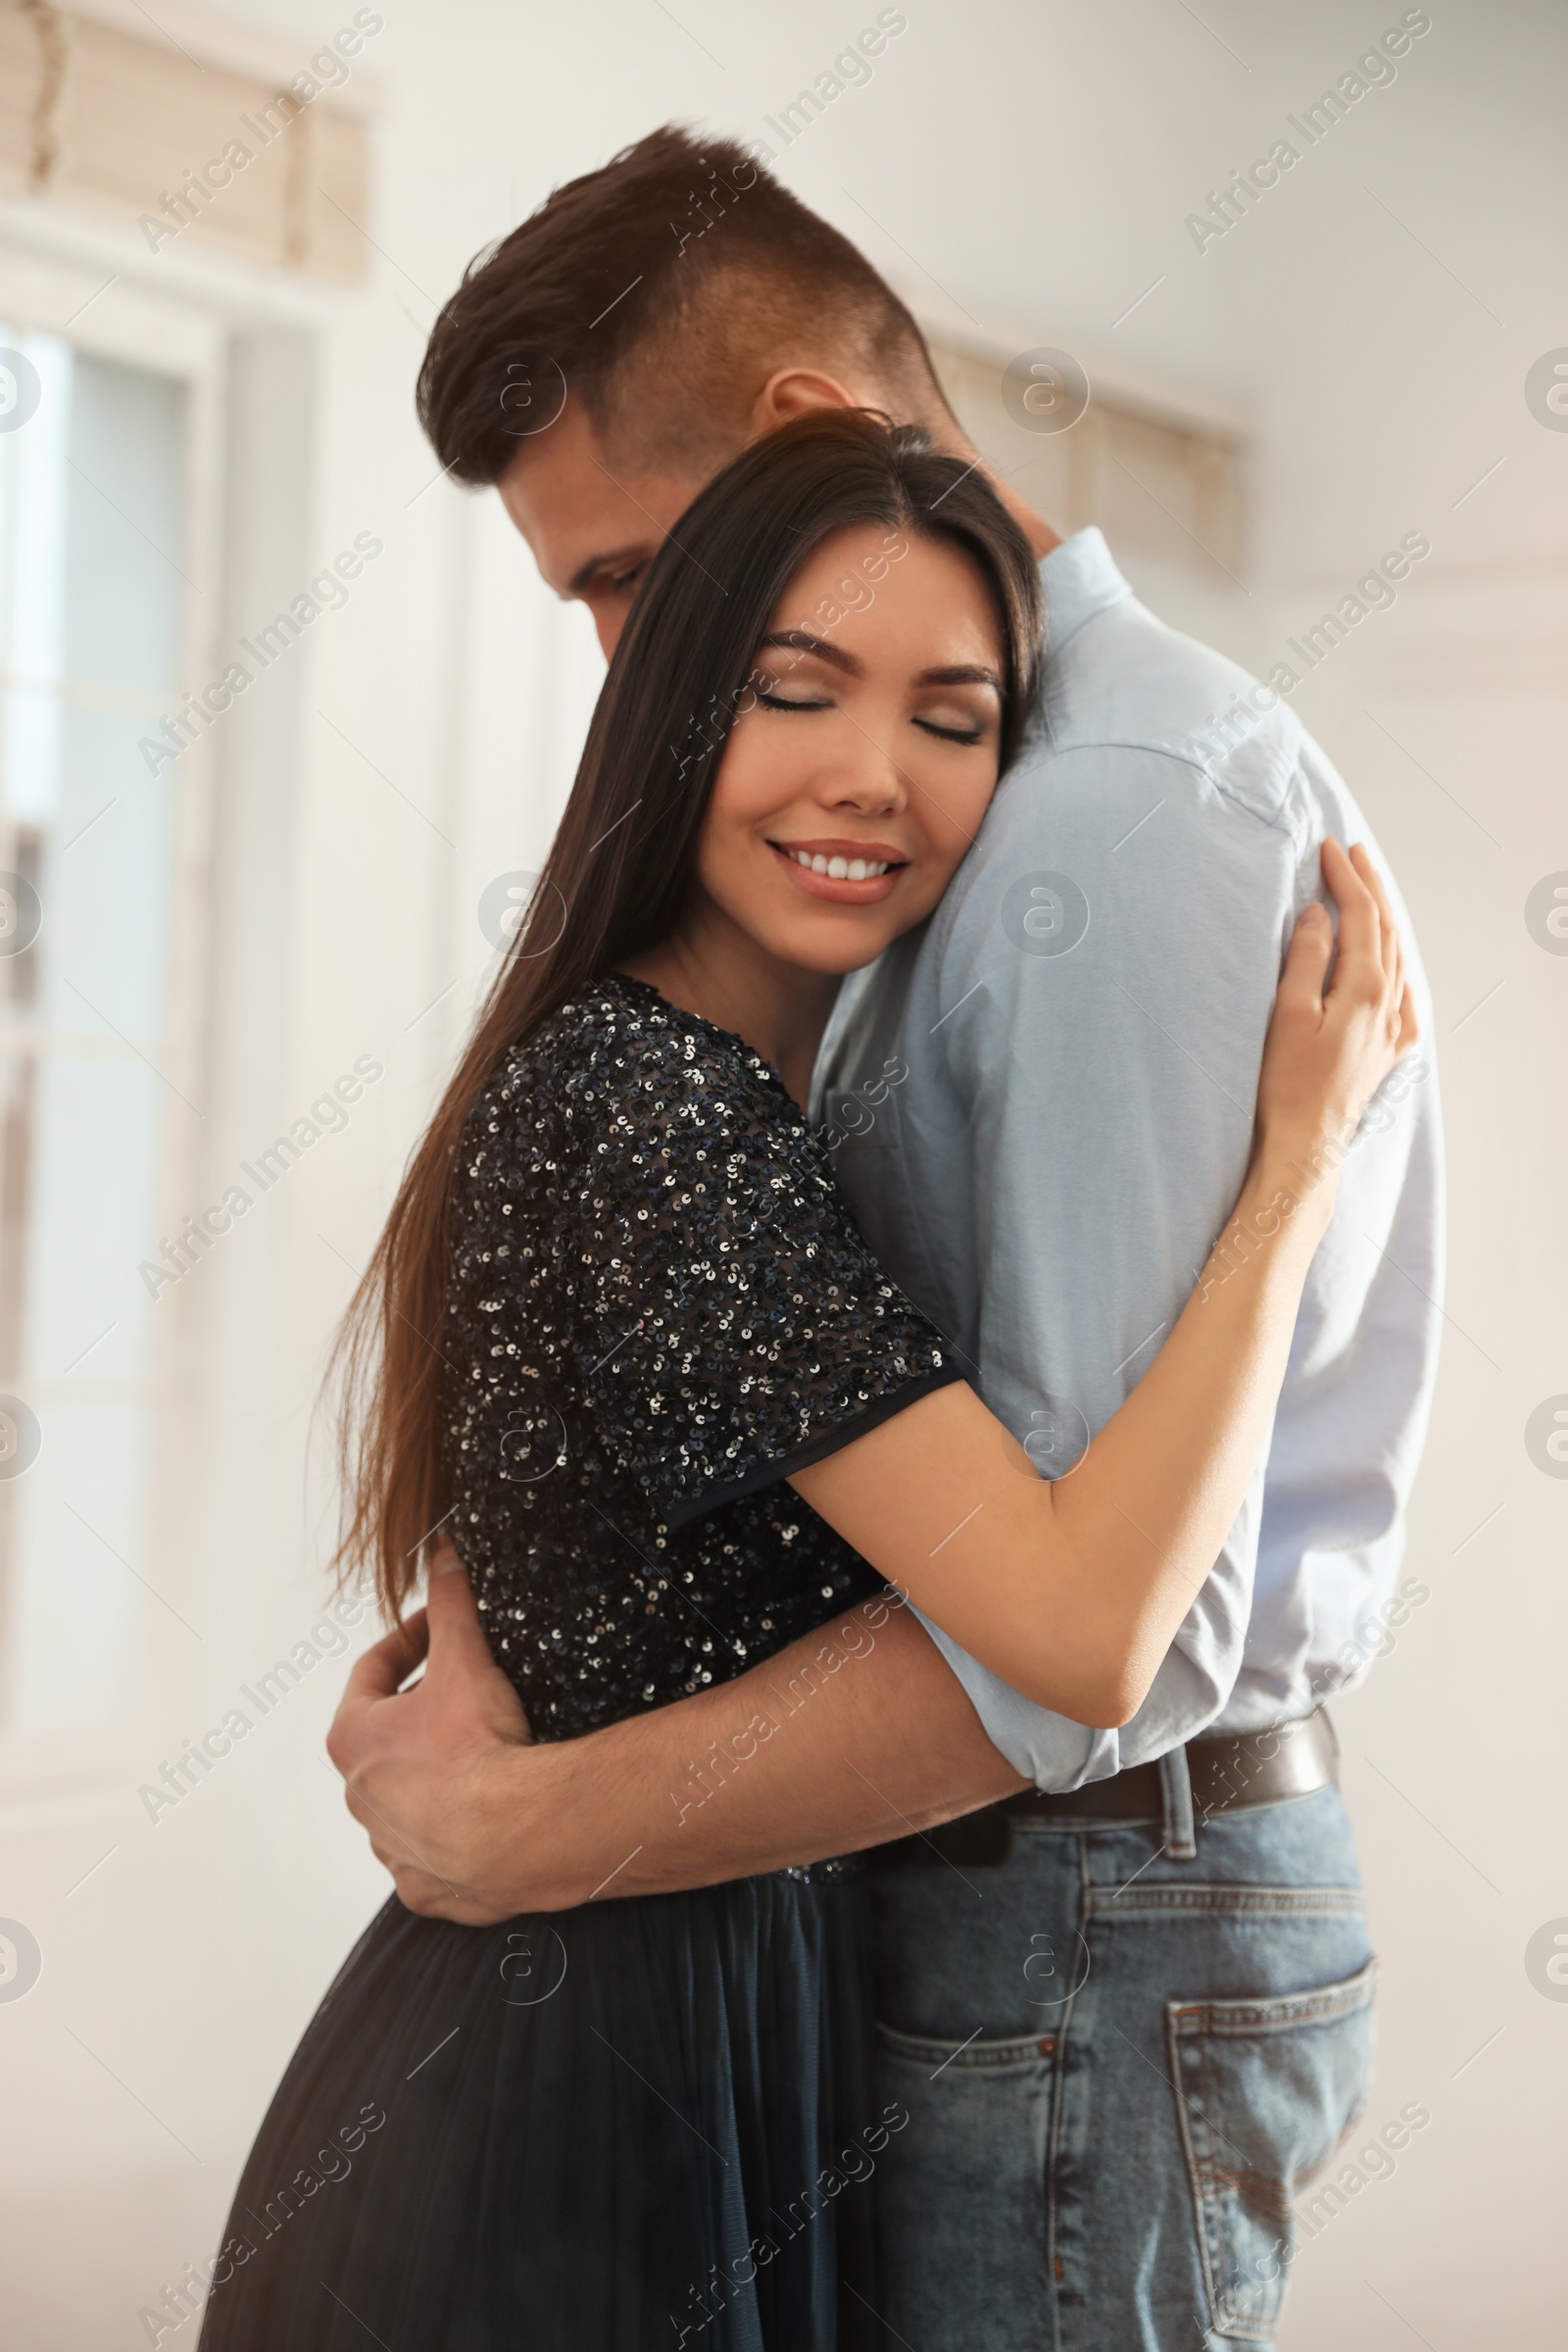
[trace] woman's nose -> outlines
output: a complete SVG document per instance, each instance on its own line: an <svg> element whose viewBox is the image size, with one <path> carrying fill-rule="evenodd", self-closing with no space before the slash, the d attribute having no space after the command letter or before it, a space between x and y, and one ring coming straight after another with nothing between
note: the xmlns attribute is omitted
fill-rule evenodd
<svg viewBox="0 0 1568 2352"><path fill-rule="evenodd" d="M903 805L908 794L907 780L891 751L863 729L856 728L854 739L843 747L839 758L819 778L818 792L825 805L854 807L866 812L887 813Z"/></svg>

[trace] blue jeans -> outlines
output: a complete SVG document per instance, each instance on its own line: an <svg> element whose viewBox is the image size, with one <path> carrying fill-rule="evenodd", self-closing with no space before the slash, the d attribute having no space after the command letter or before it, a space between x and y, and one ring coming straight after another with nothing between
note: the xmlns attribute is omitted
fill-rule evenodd
<svg viewBox="0 0 1568 2352"><path fill-rule="evenodd" d="M1167 1766L1165 1822L1060 1830L1014 1815L1011 1856L998 1865L874 1865L880 2098L901 2100L912 2119L878 2165L879 2312L918 2352L1207 2352L1272 2341L1297 2242L1293 2199L1331 2156L1363 2109L1371 2070L1373 1975L1352 1836L1337 1788L1186 1826L1183 1758Z"/></svg>

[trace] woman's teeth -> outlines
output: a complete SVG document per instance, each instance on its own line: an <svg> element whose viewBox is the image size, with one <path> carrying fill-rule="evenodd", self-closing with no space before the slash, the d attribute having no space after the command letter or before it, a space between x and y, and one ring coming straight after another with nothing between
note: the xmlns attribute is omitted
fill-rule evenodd
<svg viewBox="0 0 1568 2352"><path fill-rule="evenodd" d="M786 852L794 862L814 873L831 878L858 881L879 877L889 870L891 861L878 862L839 856L830 857L799 851Z"/></svg>

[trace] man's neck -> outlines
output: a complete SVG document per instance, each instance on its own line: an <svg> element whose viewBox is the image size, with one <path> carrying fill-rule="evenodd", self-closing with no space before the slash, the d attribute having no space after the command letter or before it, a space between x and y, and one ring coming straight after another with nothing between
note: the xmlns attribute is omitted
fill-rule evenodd
<svg viewBox="0 0 1568 2352"><path fill-rule="evenodd" d="M1042 559L1062 543L1061 535L981 458L980 454L948 419L923 418L938 448L975 464L1006 511L1022 531L1037 559Z"/></svg>
<svg viewBox="0 0 1568 2352"><path fill-rule="evenodd" d="M1005 483L984 469L999 499L1021 528L1037 559L1042 559L1062 543L1062 537L1036 511L1009 489Z"/></svg>
<svg viewBox="0 0 1568 2352"><path fill-rule="evenodd" d="M1001 503L1023 533L1037 559L1042 559L1062 543L1060 534L1003 478L998 475L970 445L960 441L954 448L954 453L973 461Z"/></svg>

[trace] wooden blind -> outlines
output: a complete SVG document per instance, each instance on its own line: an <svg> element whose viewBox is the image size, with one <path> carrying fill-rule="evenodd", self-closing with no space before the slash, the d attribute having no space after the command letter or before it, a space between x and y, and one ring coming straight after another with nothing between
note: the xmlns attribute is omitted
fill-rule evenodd
<svg viewBox="0 0 1568 2352"><path fill-rule="evenodd" d="M298 76L274 82L218 61L201 61L169 43L38 0L0 0L0 193L52 195L136 219L152 251L165 251L172 243L218 246L262 263L343 283L363 278L369 252L365 232L368 164L365 128L357 114L305 86L318 81L302 55Z"/></svg>

